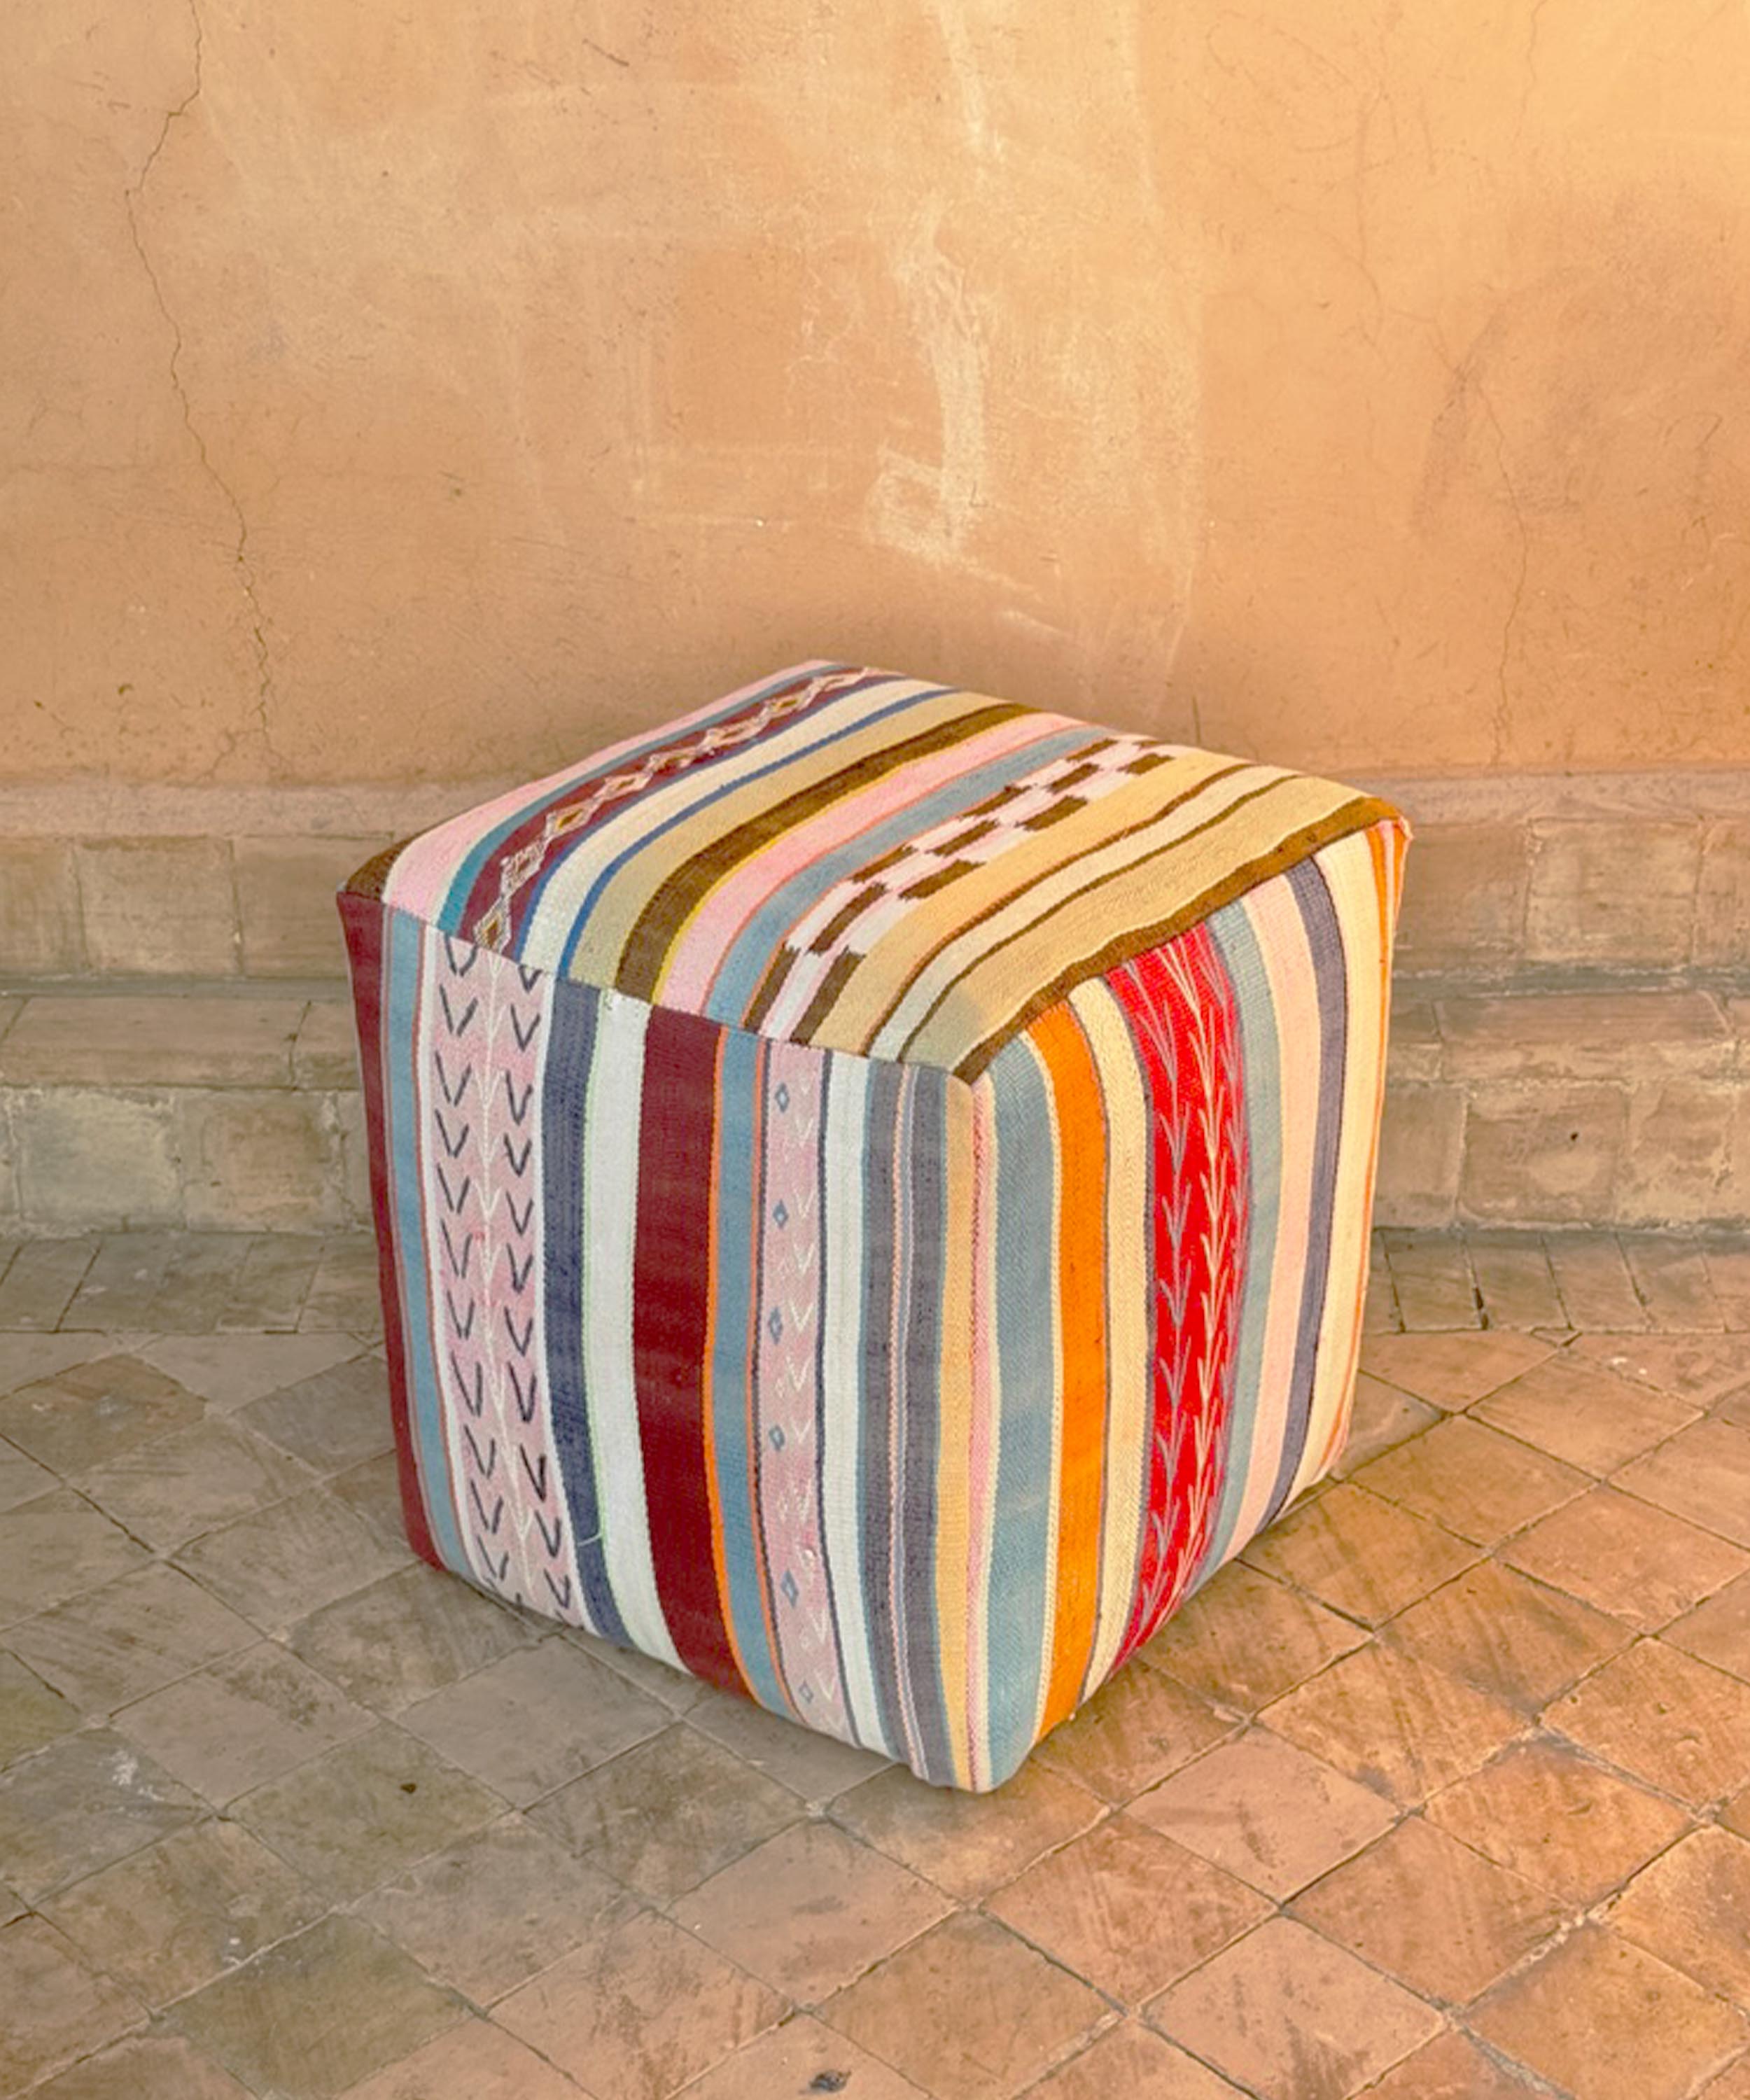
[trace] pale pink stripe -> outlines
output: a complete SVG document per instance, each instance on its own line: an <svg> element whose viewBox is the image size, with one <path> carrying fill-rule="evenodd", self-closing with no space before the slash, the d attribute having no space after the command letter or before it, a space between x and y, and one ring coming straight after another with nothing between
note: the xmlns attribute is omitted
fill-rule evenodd
<svg viewBox="0 0 1750 2100"><path fill-rule="evenodd" d="M650 742L654 735L686 730L774 683L823 669L829 660L810 660L757 680L728 695L720 695L654 732L649 729L593 753L570 766L462 812L413 840L392 866L384 891L387 902L418 915L430 917L468 854L487 834L514 816L521 809L601 766Z"/></svg>
<svg viewBox="0 0 1750 2100"><path fill-rule="evenodd" d="M965 742L939 751L820 812L817 817L784 833L769 847L730 874L710 894L674 943L658 992L659 1004L694 1012L703 1012L721 966L744 927L783 883L810 862L872 829L899 810L914 805L954 778L1058 732L1062 724L1055 717L1022 716Z"/></svg>

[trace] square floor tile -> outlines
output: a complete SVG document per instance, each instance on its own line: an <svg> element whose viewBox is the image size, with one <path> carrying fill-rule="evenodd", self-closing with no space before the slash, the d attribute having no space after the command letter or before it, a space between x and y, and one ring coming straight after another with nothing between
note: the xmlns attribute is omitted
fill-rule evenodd
<svg viewBox="0 0 1750 2100"><path fill-rule="evenodd" d="M1690 1820L1681 1809L1553 1739L1540 1738L1514 1744L1494 1762L1431 1798L1426 1811L1430 1821L1578 1909L1594 1904L1683 1833Z"/></svg>
<svg viewBox="0 0 1750 2100"><path fill-rule="evenodd" d="M263 1642L124 1709L116 1718L116 1727L186 1785L218 1807L372 1726L372 1718L286 1649Z"/></svg>
<svg viewBox="0 0 1750 2100"><path fill-rule="evenodd" d="M1261 1729L1216 1749L1132 1804L1129 1812L1187 1848L1278 1899L1285 1899L1382 1834L1391 1824L1395 1811L1378 1793Z"/></svg>
<svg viewBox="0 0 1750 2100"><path fill-rule="evenodd" d="M1104 2000L990 1919L960 1912L898 1952L825 2008L826 2021L923 2086L939 2100L1010 2100L1093 2032L1108 2015Z"/></svg>
<svg viewBox="0 0 1750 2100"><path fill-rule="evenodd" d="M1489 1546L1576 1496L1591 1485L1589 1475L1465 1416L1454 1416L1413 1441L1384 1454L1355 1476L1356 1484L1479 1545Z"/></svg>
<svg viewBox="0 0 1750 2100"><path fill-rule="evenodd" d="M978 1797L927 1786L906 1769L896 1766L840 1797L833 1816L857 1836L964 1901L976 1901L1096 1821L1103 1812L1100 1801L1087 1790L1034 1759L998 1789Z"/></svg>
<svg viewBox="0 0 1750 2100"><path fill-rule="evenodd" d="M134 1535L160 1551L171 1550L197 1535L231 1522L307 1487L311 1476L298 1462L223 1418L214 1418L142 1445L80 1476L82 1491Z"/></svg>
<svg viewBox="0 0 1750 2100"><path fill-rule="evenodd" d="M412 1556L404 1547L393 1547L327 1490L315 1488L193 1541L178 1555L179 1565L266 1631L279 1633L325 1605L408 1564Z"/></svg>
<svg viewBox="0 0 1750 2100"><path fill-rule="evenodd" d="M0 1526L0 1626L45 1611L69 1598L149 1565L150 1554L90 1502L68 1489L60 1489L9 1510Z"/></svg>
<svg viewBox="0 0 1750 2100"><path fill-rule="evenodd" d="M1480 1564L1426 1597L1391 1623L1388 1637L1425 1661L1531 1714L1635 1637L1631 1628L1579 1601L1491 1561Z"/></svg>
<svg viewBox="0 0 1750 2100"><path fill-rule="evenodd" d="M398 1456L392 1452L367 1461L331 1478L327 1484L331 1493L390 1546L405 1551L407 1545L407 1530ZM461 1582L461 1577L447 1576L447 1579Z"/></svg>
<svg viewBox="0 0 1750 2100"><path fill-rule="evenodd" d="M1618 1932L1701 1983L1743 2007L1750 2008L1750 1842L1717 1827L1696 1832L1645 1868L1607 1912L1607 1921Z"/></svg>
<svg viewBox="0 0 1750 2100"><path fill-rule="evenodd" d="M58 1484L55 1475L10 1444L0 1439L0 1513L53 1491Z"/></svg>
<svg viewBox="0 0 1750 2100"><path fill-rule="evenodd" d="M818 2003L939 1921L950 1906L940 1891L830 1824L811 1822L794 1825L722 1870L674 1905L675 1920L767 1984L800 2003Z"/></svg>
<svg viewBox="0 0 1750 2100"><path fill-rule="evenodd" d="M66 1736L0 1775L0 1878L30 1900L113 1863L195 1820L202 1810L197 1799L124 1739L104 1729Z"/></svg>
<svg viewBox="0 0 1750 2100"><path fill-rule="evenodd" d="M321 1476L341 1471L393 1449L394 1440L387 1367L382 1358L365 1353L320 1371L244 1406L236 1419Z"/></svg>
<svg viewBox="0 0 1750 2100"><path fill-rule="evenodd" d="M1100 2036L1092 2045L1029 2093L1028 2100L1244 2100L1238 2089L1144 2026L1129 2022Z"/></svg>
<svg viewBox="0 0 1750 2100"><path fill-rule="evenodd" d="M1337 1657L1363 1644L1366 1634L1351 1621L1240 1561L1228 1563L1172 1616L1141 1652L1143 1658L1223 1706L1251 1713L1312 1676Z"/></svg>
<svg viewBox="0 0 1750 2100"><path fill-rule="evenodd" d="M1352 1484L1338 1484L1252 1541L1244 1552L1247 1564L1294 1583L1329 1606L1370 1625L1380 1623L1477 1560L1474 1546Z"/></svg>
<svg viewBox="0 0 1750 2100"><path fill-rule="evenodd" d="M815 2018L804 2015L786 2020L730 2057L686 2090L685 2100L782 2100L796 2096L843 2093L850 2100L929 2100L929 2096L906 2079ZM505 2095L504 2100L521 2100L521 2095Z"/></svg>
<svg viewBox="0 0 1750 2100"><path fill-rule="evenodd" d="M94 1970L58 1930L42 1918L25 1917L0 1930L0 2005L7 2009L0 2024L0 2092L13 2093L144 2022L144 2010L120 1988Z"/></svg>
<svg viewBox="0 0 1750 2100"><path fill-rule="evenodd" d="M568 1848L628 1886L660 1901L682 1894L798 1819L803 1806L795 1793L760 1775L722 1747L678 1723L566 1786L532 1807L530 1820Z"/></svg>
<svg viewBox="0 0 1750 2100"><path fill-rule="evenodd" d="M487 2022L472 2018L447 2031L397 2062L347 2091L342 2100L580 2100L578 2085L504 2030Z"/></svg>
<svg viewBox="0 0 1750 2100"><path fill-rule="evenodd" d="M646 1913L633 1918L561 1960L498 2005L495 2018L594 2094L612 2094L615 2100L664 2100L776 2022L784 2010L782 2000L666 1919Z"/></svg>
<svg viewBox="0 0 1750 2100"><path fill-rule="evenodd" d="M1099 1991L1135 2007L1259 1921L1271 1907L1254 1889L1127 1815L1121 1813L1037 1863L1017 1880L987 1900L986 1909Z"/></svg>
<svg viewBox="0 0 1750 2100"><path fill-rule="evenodd" d="M461 1991L478 2005L491 2003L626 1913L633 1899L613 1882L518 1816L511 1815L423 1862L400 1878L381 1886L357 1905L358 1912L409 1952L430 1974Z"/></svg>
<svg viewBox="0 0 1750 2100"><path fill-rule="evenodd" d="M187 2037L249 2086L281 2100L333 2100L382 2067L404 2056L466 2015L461 2001L422 1976L408 1957L356 1918L333 1916L273 1948L174 2006L170 2018Z"/></svg>
<svg viewBox="0 0 1750 2100"><path fill-rule="evenodd" d="M1592 1475L1607 1475L1696 1418L1691 1405L1620 1379L1596 1363L1566 1351L1479 1402L1473 1410L1475 1418Z"/></svg>
<svg viewBox="0 0 1750 2100"><path fill-rule="evenodd" d="M359 1354L359 1343L348 1335L221 1334L205 1336L165 1335L144 1345L139 1354L205 1400L210 1410L229 1412Z"/></svg>
<svg viewBox="0 0 1750 2100"><path fill-rule="evenodd" d="M1338 1478L1349 1477L1379 1455L1422 1432L1441 1418L1440 1411L1364 1371L1356 1378L1348 1434L1333 1471Z"/></svg>
<svg viewBox="0 0 1750 2100"><path fill-rule="evenodd" d="M1474 1769L1523 1728L1523 1720L1503 1702L1412 1657L1375 1643L1339 1661L1321 1675L1266 1710L1260 1718L1272 1729L1356 1780L1408 1806Z"/></svg>
<svg viewBox="0 0 1750 2100"><path fill-rule="evenodd" d="M1170 1988L1148 2009L1149 2023L1171 2039L1248 2088L1301 2100L1343 2100L1439 2031L1440 2017L1432 2008L1320 1935L1288 1919L1272 1920Z"/></svg>
<svg viewBox="0 0 1750 2100"><path fill-rule="evenodd" d="M1750 1575L1746 1573L1664 1630L1662 1637L1665 1641L1746 1681L1750 1681Z"/></svg>
<svg viewBox="0 0 1750 2100"><path fill-rule="evenodd" d="M1047 1736L1035 1754L1041 1762L1082 1783L1109 1802L1122 1802L1165 1776L1234 1730L1238 1722L1218 1713L1201 1695L1153 1669L1139 1657L1132 1659L1073 1715Z"/></svg>
<svg viewBox="0 0 1750 2100"><path fill-rule="evenodd" d="M757 1772L778 1781L809 1802L823 1804L888 1767L890 1760L800 1725L741 1697L704 1687L702 1696L685 1708L690 1726L730 1750Z"/></svg>
<svg viewBox="0 0 1750 2100"><path fill-rule="evenodd" d="M1684 2100L1712 2074L1725 2067L1750 2037L1743 2017L1676 1971L1611 1931L1589 1924L1527 1970L1505 1979L1474 2011L1471 2023L1483 2038L1556 2085L1592 2100Z"/></svg>
<svg viewBox="0 0 1750 2100"><path fill-rule="evenodd" d="M1744 1382L1744 1357L1742 1336L1713 1333L1581 1335L1571 1346L1576 1358L1598 1362L1614 1374L1705 1407Z"/></svg>
<svg viewBox="0 0 1750 2100"><path fill-rule="evenodd" d="M1357 1858L1339 1868L1296 1899L1295 1911L1303 1921L1424 1996L1467 2004L1559 1927L1563 1908L1553 1896L1417 1817L1410 1817Z"/></svg>
<svg viewBox="0 0 1750 2100"><path fill-rule="evenodd" d="M102 1715L256 1640L255 1630L188 1578L172 1568L155 1565L69 1601L11 1629L6 1637L12 1649L42 1678L86 1713Z"/></svg>
<svg viewBox="0 0 1750 2100"><path fill-rule="evenodd" d="M52 1919L82 1950L152 2005L161 2006L205 1984L279 1939L315 1921L322 1907L291 1869L238 1825L215 1820L185 1829L47 1899Z"/></svg>
<svg viewBox="0 0 1750 2100"><path fill-rule="evenodd" d="M1513 1565L1645 1631L1655 1630L1750 1568L1750 1555L1721 1539L1611 1487L1600 1487L1546 1518L1503 1547L1503 1557Z"/></svg>
<svg viewBox="0 0 1750 2100"><path fill-rule="evenodd" d="M452 1574L418 1563L324 1608L293 1626L285 1638L295 1652L355 1700L381 1713L395 1714L518 1649L530 1647L544 1631L540 1622L517 1612Z"/></svg>
<svg viewBox="0 0 1750 2100"><path fill-rule="evenodd" d="M527 1805L659 1732L669 1720L665 1710L570 1643L551 1639L514 1651L403 1712L402 1725L518 1805Z"/></svg>
<svg viewBox="0 0 1750 2100"><path fill-rule="evenodd" d="M79 1725L79 1710L10 1654L0 1651L0 1767L33 1753Z"/></svg>
<svg viewBox="0 0 1750 2100"><path fill-rule="evenodd" d="M1699 1806L1730 1792L1750 1777L1750 1687L1657 1641L1643 1641L1610 1662L1546 1714L1546 1724L1639 1778Z"/></svg>
<svg viewBox="0 0 1750 2100"><path fill-rule="evenodd" d="M1547 2094L1548 2088L1532 2085L1527 2077L1492 2058L1469 2036L1450 2030L1394 2067L1384 2078L1366 2089L1367 2100L1530 2100L1533 2093Z"/></svg>
<svg viewBox="0 0 1750 2100"><path fill-rule="evenodd" d="M32 2100L251 2100L246 2089L179 2036L154 2034L127 2038L79 2062L32 2092Z"/></svg>
<svg viewBox="0 0 1750 2100"><path fill-rule="evenodd" d="M1470 1333L1424 1334L1371 1336L1363 1347L1362 1370L1426 1402L1447 1410L1461 1410L1552 1355L1555 1346L1536 1335L1498 1330Z"/></svg>
<svg viewBox="0 0 1750 2100"><path fill-rule="evenodd" d="M1617 1474L1614 1484L1625 1491L1743 1546L1750 1546L1750 1430L1708 1418L1695 1424Z"/></svg>
<svg viewBox="0 0 1750 2100"><path fill-rule="evenodd" d="M395 1727L383 1727L335 1749L237 1801L232 1812L329 1899L349 1902L502 1814L504 1802Z"/></svg>
<svg viewBox="0 0 1750 2100"><path fill-rule="evenodd" d="M118 1458L139 1444L197 1422L205 1412L202 1401L164 1372L131 1355L111 1354L71 1365L0 1400L0 1434L39 1463L64 1476Z"/></svg>

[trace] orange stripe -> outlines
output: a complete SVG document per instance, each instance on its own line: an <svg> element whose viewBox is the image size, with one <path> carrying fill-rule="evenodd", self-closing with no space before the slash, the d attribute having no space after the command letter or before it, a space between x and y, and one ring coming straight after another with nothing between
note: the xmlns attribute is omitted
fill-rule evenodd
<svg viewBox="0 0 1750 2100"><path fill-rule="evenodd" d="M1078 1703L1092 1648L1098 1606L1107 1385L1105 1305L1106 1132L1097 1070L1078 1022L1066 1004L1042 1015L1028 1032L1047 1071L1054 1096L1058 1144L1058 1261L1060 1443L1055 1616L1050 1674L1043 1722L1046 1732L1066 1718Z"/></svg>

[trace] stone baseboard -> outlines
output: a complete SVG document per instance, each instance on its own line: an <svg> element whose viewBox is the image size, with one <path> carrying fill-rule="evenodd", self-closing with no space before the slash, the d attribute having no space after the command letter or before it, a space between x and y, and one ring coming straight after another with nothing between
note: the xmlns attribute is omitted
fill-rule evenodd
<svg viewBox="0 0 1750 2100"><path fill-rule="evenodd" d="M18 984L0 994L0 1231L15 1235L168 1225L219 1230L320 1231L361 1224L368 1217L368 1190L350 1004L333 982L145 984L112 980L83 986ZM1408 977L1398 986L1377 1214L1380 1225L1742 1229L1750 1223L1750 982L1619 989L1524 981L1505 990L1457 978Z"/></svg>

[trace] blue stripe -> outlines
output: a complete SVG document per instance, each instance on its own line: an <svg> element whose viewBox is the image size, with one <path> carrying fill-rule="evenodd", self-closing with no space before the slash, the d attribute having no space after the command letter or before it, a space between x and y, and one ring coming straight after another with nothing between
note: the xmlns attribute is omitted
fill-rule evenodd
<svg viewBox="0 0 1750 2100"><path fill-rule="evenodd" d="M1206 923L1217 953L1232 986L1239 1017L1249 1176L1248 1232L1243 1255L1242 1291L1221 1502L1199 1581L1221 1565L1232 1546L1251 1467L1281 1200L1281 1151L1278 1025L1264 960L1244 903L1223 907Z"/></svg>
<svg viewBox="0 0 1750 2100"><path fill-rule="evenodd" d="M909 842L933 826L970 810L1012 782L1090 742L1091 731L1080 725L959 775L922 800L898 810L891 817L831 853L812 860L771 895L735 938L722 962L703 1010L708 1016L734 1025L741 1021L784 935L835 884L897 846Z"/></svg>
<svg viewBox="0 0 1750 2100"><path fill-rule="evenodd" d="M554 982L541 1110L544 1277L544 1315L551 1431L571 1524L585 1612L592 1630L623 1646L631 1643L614 1596L602 1542L601 1511L591 1439L582 1340L584 1263L583 1180L584 1113L594 1052L599 995L592 989Z"/></svg>
<svg viewBox="0 0 1750 2100"><path fill-rule="evenodd" d="M404 1306L408 1412L420 1484L434 1545L444 1564L472 1580L475 1573L458 1528L449 1489L449 1459L443 1426L445 1407L433 1344L425 1208L420 1170L417 1011L425 942L441 938L402 911L385 909L383 938L384 1039L397 1053L384 1057L386 1145Z"/></svg>
<svg viewBox="0 0 1750 2100"><path fill-rule="evenodd" d="M1046 1083L1025 1039L1016 1039L988 1067L994 1092L997 1145L996 1210L996 1317L999 1404L998 1472L988 1599L989 1726L991 1784L999 1784L1020 1767L1034 1741L1048 1621L1045 1577L1050 1555L1056 1346L1051 1257L1056 1218L1055 1161Z"/></svg>
<svg viewBox="0 0 1750 2100"><path fill-rule="evenodd" d="M714 1330L710 1389L712 1451L728 1594L726 1608L736 1654L756 1701L780 1714L793 1710L776 1672L763 1599L752 1490L753 1353L749 1338L759 1233L755 1184L760 1152L756 1105L763 1095L767 1050L760 1038L730 1031L723 1036L719 1083Z"/></svg>
<svg viewBox="0 0 1750 2100"><path fill-rule="evenodd" d="M1303 916L1315 973L1319 1010L1319 1099L1311 1183L1307 1265L1298 1327L1294 1374L1281 1463L1265 1523L1273 1522L1289 1495L1303 1455L1309 1423L1318 1344L1328 1283L1346 1072L1347 982L1341 927L1317 861L1309 859L1285 871Z"/></svg>
<svg viewBox="0 0 1750 2100"><path fill-rule="evenodd" d="M558 960L541 965L566 975L602 891L626 863L674 828L693 819L698 813L771 775L787 772L804 758L956 689L937 686L910 695L786 754L690 802L667 819L645 830L601 871L578 905ZM802 718L809 724L829 722L844 701L855 697L865 688L857 688L836 698L817 714ZM541 895L559 862L555 860L541 878L525 922L525 935L536 924Z"/></svg>
<svg viewBox="0 0 1750 2100"><path fill-rule="evenodd" d="M514 832L593 781L636 765L651 752L660 748L673 735L672 724L665 724L628 750L581 771L547 794L523 805L472 847L451 880L434 915L434 923L452 932L461 932L460 915L483 866ZM778 674L755 692L724 703L694 726L700 732L756 704L796 677L792 670ZM851 667L825 663L806 676L829 675Z"/></svg>

